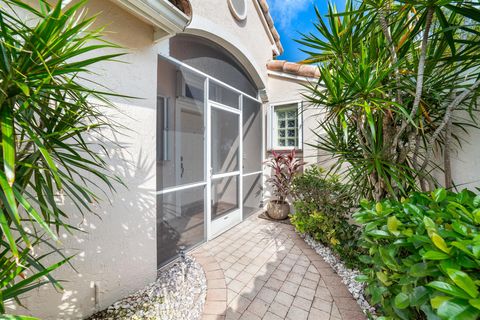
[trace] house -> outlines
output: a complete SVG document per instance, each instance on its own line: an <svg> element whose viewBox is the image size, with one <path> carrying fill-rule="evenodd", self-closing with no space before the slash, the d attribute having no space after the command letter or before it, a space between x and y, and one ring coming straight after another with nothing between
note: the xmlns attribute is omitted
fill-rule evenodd
<svg viewBox="0 0 480 320"><path fill-rule="evenodd" d="M301 85L316 80L318 73L315 67L274 60L283 49L265 0L90 0L87 5L89 14L98 14L97 25L106 25L106 39L120 45L130 53L122 58L127 63L109 63L98 66L94 80L115 92L141 99L112 98L120 110L113 117L127 128L123 135L113 136L122 148L111 146L109 164L127 185L97 208L100 217L75 215L72 223L87 232L61 235L66 255L77 254L72 261L76 271L66 266L54 274L57 279L67 279L64 293L59 293L49 286L43 286L23 299L26 310L13 306L13 313L31 314L44 319L77 319L86 317L155 280L158 271L177 257L179 250L189 250L217 236L259 210L264 201L264 160L270 149L286 150L296 148L307 158L316 161L317 151L304 149L303 141L310 133L303 129L312 121L302 110Z"/></svg>
<svg viewBox="0 0 480 320"><path fill-rule="evenodd" d="M121 176L128 188L121 188L96 210L101 217L77 215L72 223L87 232L62 235L65 254L77 254L72 262L76 269L65 267L54 274L57 279L67 279L64 293L59 293L49 286L43 286L23 299L26 310L13 306L13 313L31 314L44 319L77 319L84 318L154 281L158 270L174 260L180 250L189 250L217 236L259 210L269 196L264 187L267 172L262 164L270 150L286 150L295 148L307 162L316 163L322 154L303 142L314 140L313 130L322 111L305 105L301 93L304 84L317 81L319 74L317 68L275 59L283 49L265 0L90 0L87 5L90 14L98 14L97 25L107 25L106 39L127 48L129 54L123 57L124 63L110 63L97 67L95 79L115 92L142 99L113 98L120 111L114 117L127 128L123 135L114 137L123 148L111 146L109 163L112 169ZM470 148L466 147L452 164L456 181L470 187L475 186L472 175L478 168L478 143Z"/></svg>

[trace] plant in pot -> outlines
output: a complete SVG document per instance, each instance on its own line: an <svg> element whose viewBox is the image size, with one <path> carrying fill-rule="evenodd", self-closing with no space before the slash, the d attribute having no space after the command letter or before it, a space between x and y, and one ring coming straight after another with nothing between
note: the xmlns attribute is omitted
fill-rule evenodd
<svg viewBox="0 0 480 320"><path fill-rule="evenodd" d="M296 157L295 149L287 153L278 153L272 150L272 157L266 161L266 165L272 169L272 175L267 181L272 186L273 194L276 198L270 200L267 206L267 213L270 218L277 220L282 220L287 218L290 212L290 206L286 199L290 195L293 178L299 173L301 168L305 163Z"/></svg>

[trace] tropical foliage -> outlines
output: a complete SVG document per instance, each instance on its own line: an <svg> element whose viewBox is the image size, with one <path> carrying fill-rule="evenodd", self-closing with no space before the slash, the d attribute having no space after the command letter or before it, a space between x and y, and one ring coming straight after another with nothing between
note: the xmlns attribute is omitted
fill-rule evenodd
<svg viewBox="0 0 480 320"><path fill-rule="evenodd" d="M100 199L97 194L101 188L114 190L113 183L119 179L111 175L103 158L111 142L102 133L104 129L115 130L104 115L110 104L106 99L107 93L90 89L94 86L85 77L92 65L118 57L120 53L104 54L105 49L119 52L117 47L102 40L102 29L92 28L95 17L87 18L82 8L86 1L79 1L64 8L65 4L60 0L52 7L45 1L39 1L39 5L35 7L18 0L4 0L0 9L0 125L1 129L0 172L0 271L0 313L4 313L4 301L17 298L22 294L48 281L61 290L61 284L48 274L69 260L56 250L60 231L74 232L77 228L69 224L69 212L58 202L62 197L66 203L72 203L82 214L93 211L93 204ZM34 248L42 247L45 254L34 254ZM52 263L56 258L58 262L46 267L46 259ZM21 11L22 17L16 14Z"/></svg>
<svg viewBox="0 0 480 320"><path fill-rule="evenodd" d="M272 151L272 157L265 162L267 166L272 169L272 175L267 181L273 188L273 193L280 202L284 202L291 193L291 188L293 179L299 172L304 163L303 161L296 157L296 152L294 149L285 153Z"/></svg>
<svg viewBox="0 0 480 320"><path fill-rule="evenodd" d="M371 302L379 306L379 310L385 315L397 319L478 319L480 315L480 197L467 189L459 193L448 192L444 189L438 189L430 193L415 193L404 201L388 200L381 202L362 202L360 211L354 215L357 221L363 225L361 241L369 254L359 258L368 265L364 279L367 283L367 291L371 297Z"/></svg>
<svg viewBox="0 0 480 320"><path fill-rule="evenodd" d="M303 174L295 177L292 186L292 193L294 201L295 212L291 217L291 222L299 232L310 235L316 240L333 249L343 260L349 266L360 266L357 257L360 253L361 249L358 244L359 232L357 226L350 223L351 209L354 204L354 198L349 193L345 192L345 187L339 180L338 176L330 175L326 175L325 170L317 166L313 166L305 170Z"/></svg>
<svg viewBox="0 0 480 320"><path fill-rule="evenodd" d="M322 17L317 10L316 33L305 34L300 41L309 57L304 63L318 64L321 76L318 82L307 86L306 98L315 106L321 106L327 111L316 132L318 139L317 147L332 155L336 161L334 169L340 170L350 182L353 192L361 197L378 200L388 197L397 198L408 195L410 191L431 189L438 184L432 171L444 169L446 186L451 188L450 150L461 145L461 139L456 133L467 130L472 126L477 127L475 113L478 109L478 98L480 90L480 8L474 2L453 0L439 1L422 0L380 1L365 0L358 3L347 2L345 11L338 13L334 6L329 6L328 16ZM445 158L443 167L438 165L441 155Z"/></svg>

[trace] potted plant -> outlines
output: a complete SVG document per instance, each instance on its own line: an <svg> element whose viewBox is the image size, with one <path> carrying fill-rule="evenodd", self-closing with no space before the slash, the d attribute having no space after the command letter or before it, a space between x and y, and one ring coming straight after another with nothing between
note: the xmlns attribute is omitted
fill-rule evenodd
<svg viewBox="0 0 480 320"><path fill-rule="evenodd" d="M304 162L295 157L295 150L293 150L288 153L278 153L272 150L272 156L266 163L268 167L272 168L272 175L267 181L273 187L273 193L276 198L270 200L267 206L267 213L270 218L277 220L282 220L287 218L290 212L290 206L286 199L290 195L292 182L294 177L300 170Z"/></svg>

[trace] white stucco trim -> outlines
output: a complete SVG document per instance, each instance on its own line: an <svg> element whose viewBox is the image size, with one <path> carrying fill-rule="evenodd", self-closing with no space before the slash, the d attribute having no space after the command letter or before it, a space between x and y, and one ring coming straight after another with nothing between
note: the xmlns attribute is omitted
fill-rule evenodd
<svg viewBox="0 0 480 320"><path fill-rule="evenodd" d="M299 99L294 100L272 103L268 106L267 117L267 151L283 151L298 150L300 151L304 149L303 138L303 101ZM297 146L278 146L274 141L276 137L277 131L275 111L276 108L282 108L289 105L296 105L297 112L298 142Z"/></svg>
<svg viewBox="0 0 480 320"><path fill-rule="evenodd" d="M218 44L232 54L245 68L251 77L258 89L266 88L266 79L261 76L266 74L255 61L254 57L250 54L250 50L244 46L244 41L242 41L237 37L225 30L225 28L203 17L198 16L194 16L194 18L185 30L185 33L206 38Z"/></svg>
<svg viewBox="0 0 480 320"><path fill-rule="evenodd" d="M162 34L161 30L169 34L174 34L183 31L187 25L190 19L189 17L179 10L167 0L114 0L114 2L119 4L130 12L154 26L157 30L157 34Z"/></svg>
<svg viewBox="0 0 480 320"><path fill-rule="evenodd" d="M264 171L262 170L258 170L260 171L251 172L243 174L242 177L247 177L256 175L261 174L263 174ZM263 164L263 161L262 162Z"/></svg>
<svg viewBox="0 0 480 320"><path fill-rule="evenodd" d="M269 70L268 73L269 76L274 76L289 79L301 82L312 83L312 82L317 84L318 80L317 78L309 77L297 76L295 75L282 72L274 71Z"/></svg>

